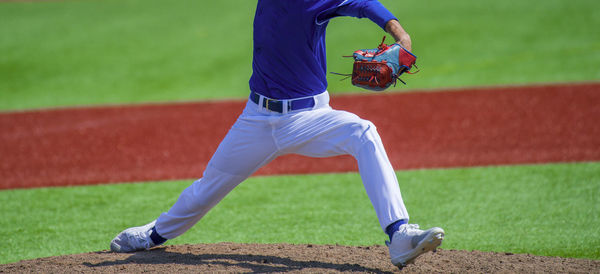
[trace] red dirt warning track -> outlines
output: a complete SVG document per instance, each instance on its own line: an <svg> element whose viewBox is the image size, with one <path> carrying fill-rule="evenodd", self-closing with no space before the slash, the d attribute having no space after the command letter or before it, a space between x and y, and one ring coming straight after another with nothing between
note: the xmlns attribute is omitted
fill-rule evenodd
<svg viewBox="0 0 600 274"><path fill-rule="evenodd" d="M397 169L474 166L531 163L584 161L599 161L600 155L600 83L583 83L522 87L478 88L459 91L451 90L432 92L386 93L334 96L331 103L334 108L348 110L375 123L384 142L393 166ZM243 108L243 101L97 107L31 111L0 114L0 189L89 184L116 182L191 178L200 178L205 166L218 144ZM354 160L348 156L320 159L292 155L282 157L259 170L257 174L277 174L355 171L356 167Z"/></svg>

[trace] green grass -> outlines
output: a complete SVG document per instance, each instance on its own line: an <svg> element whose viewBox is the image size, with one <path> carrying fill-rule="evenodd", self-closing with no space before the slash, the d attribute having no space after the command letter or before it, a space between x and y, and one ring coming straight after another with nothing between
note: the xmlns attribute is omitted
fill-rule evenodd
<svg viewBox="0 0 600 274"><path fill-rule="evenodd" d="M174 101L247 97L247 82L251 73L252 21L256 2L247 0L211 1L209 6L205 1L125 0L91 0L87 1L13 2L0 4L0 110L10 110L81 105ZM472 1L468 0L447 1L443 0L407 1L384 0L384 4L399 17L402 23L411 34L421 70L420 74L405 77L411 90L447 87L600 80L600 40L596 30L600 23L600 2L595 0ZM340 18L332 20L327 32L329 71L347 72L351 70L351 59L339 57L348 54L359 48L376 47L384 33L373 23L352 18ZM363 92L337 76L329 75L330 92ZM395 90L407 90L404 86Z"/></svg>
<svg viewBox="0 0 600 274"><path fill-rule="evenodd" d="M542 255L600 259L600 167L600 163L577 163L522 166L402 171L397 173L405 201L413 222L425 227L442 226L448 234L442 248L449 249L499 251ZM241 184L192 229L168 244L223 242L273 243L277 242L358 245L382 244L385 238L362 186L358 173L260 177L254 177ZM0 263L47 256L103 250L107 249L109 241L124 228L144 224L168 209L180 193L191 181L168 182L12 190L0 191L0 208L2 212L0 236L3 240L0 256Z"/></svg>

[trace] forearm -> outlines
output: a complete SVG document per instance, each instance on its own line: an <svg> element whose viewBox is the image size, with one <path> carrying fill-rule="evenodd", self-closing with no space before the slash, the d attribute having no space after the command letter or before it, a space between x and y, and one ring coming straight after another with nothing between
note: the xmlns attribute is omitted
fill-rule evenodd
<svg viewBox="0 0 600 274"><path fill-rule="evenodd" d="M397 20L393 19L388 21L385 26L385 31L388 33L395 39L396 43L400 44L401 45L405 48L410 51L412 50L412 46L411 39L409 35L403 28Z"/></svg>

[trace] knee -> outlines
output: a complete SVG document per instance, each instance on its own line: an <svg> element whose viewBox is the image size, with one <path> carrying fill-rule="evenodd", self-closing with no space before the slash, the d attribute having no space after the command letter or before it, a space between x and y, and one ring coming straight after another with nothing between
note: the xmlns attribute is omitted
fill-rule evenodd
<svg viewBox="0 0 600 274"><path fill-rule="evenodd" d="M366 147L370 147L372 148L377 146L381 141L380 137L374 124L367 120L362 120L354 126L354 130L351 136L354 144L355 150L358 151Z"/></svg>
<svg viewBox="0 0 600 274"><path fill-rule="evenodd" d="M373 123L367 120L363 120L363 121L360 125L359 131L360 133L359 140L364 143L369 143L378 142L379 140L379 135L377 131L377 129Z"/></svg>

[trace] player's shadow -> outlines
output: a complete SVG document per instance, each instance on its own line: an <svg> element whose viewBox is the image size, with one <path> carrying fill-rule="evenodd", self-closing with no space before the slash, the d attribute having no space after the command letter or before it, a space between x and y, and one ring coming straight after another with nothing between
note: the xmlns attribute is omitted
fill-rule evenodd
<svg viewBox="0 0 600 274"><path fill-rule="evenodd" d="M313 261L301 261L283 257L275 256L244 254L199 254L179 253L166 251L163 247L148 251L138 252L123 260L106 261L98 263L83 263L83 265L93 268L100 267L135 264L169 264L206 265L242 268L252 272L284 272L315 268L320 269L327 269L333 271L370 272L371 273L393 273L378 269L365 267L355 264L332 263L312 260Z"/></svg>

